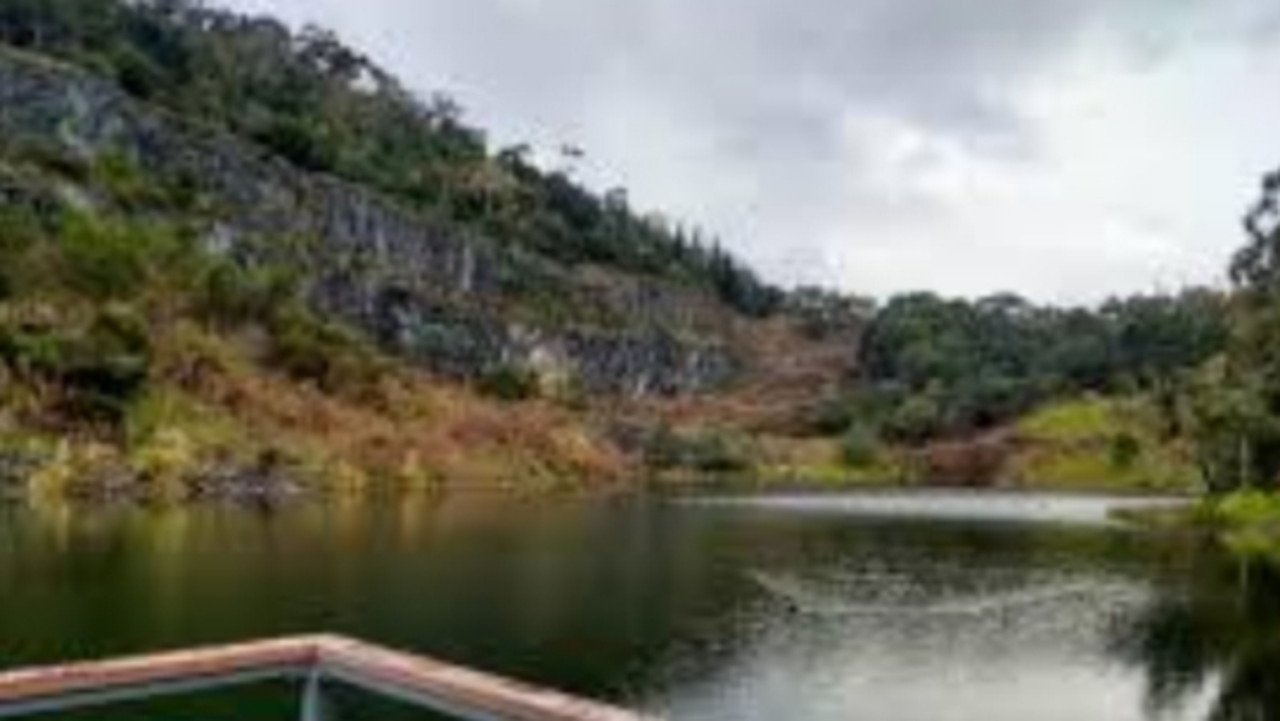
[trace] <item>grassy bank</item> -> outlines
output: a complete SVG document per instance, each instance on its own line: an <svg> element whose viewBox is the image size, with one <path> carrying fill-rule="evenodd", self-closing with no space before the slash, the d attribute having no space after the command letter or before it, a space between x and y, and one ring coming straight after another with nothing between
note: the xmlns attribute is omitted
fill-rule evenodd
<svg viewBox="0 0 1280 721"><path fill-rule="evenodd" d="M909 447L887 443L859 433L833 438L735 434L721 430L693 429L671 435L693 449L710 446L716 451L667 454L675 462L660 465L670 482L732 478L735 485L766 488L840 488L950 486L1031 490L1121 493L1195 493L1201 488L1200 476L1189 440L1172 431L1149 399L1141 396L1111 397L1091 396L1046 404L1009 425L978 436Z"/></svg>
<svg viewBox="0 0 1280 721"><path fill-rule="evenodd" d="M1248 560L1254 560L1280 566L1280 493L1273 491L1243 490L1224 495L1202 498L1184 506L1138 509L1127 509L1116 514L1118 519L1139 528L1169 532L1195 534L1207 538L1235 556Z"/></svg>
<svg viewBox="0 0 1280 721"><path fill-rule="evenodd" d="M1184 493L1198 491L1200 480L1190 441L1173 430L1150 400L1141 396L1112 398L1095 396L1048 404L1018 421L1015 426L1015 447L1002 472L1008 483L1021 487L1060 490L1103 490L1117 492L1161 492Z"/></svg>
<svg viewBox="0 0 1280 721"><path fill-rule="evenodd" d="M1184 518L1184 522L1209 530L1225 548L1238 556L1280 564L1280 493L1249 490L1237 492L1223 497L1204 500Z"/></svg>

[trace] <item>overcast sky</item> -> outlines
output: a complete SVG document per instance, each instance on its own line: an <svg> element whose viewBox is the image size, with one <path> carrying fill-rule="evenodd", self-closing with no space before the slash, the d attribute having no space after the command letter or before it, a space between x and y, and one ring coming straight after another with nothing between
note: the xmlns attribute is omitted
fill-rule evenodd
<svg viewBox="0 0 1280 721"><path fill-rule="evenodd" d="M580 175L597 187L626 186L635 205L702 225L776 282L818 283L876 296L914 288L974 296L1007 289L1050 302L1091 302L1109 294L1171 289L1190 283L1218 283L1230 252L1242 242L1238 216L1253 197L1259 176L1280 158L1280 3L1269 0L358 0L222 0L233 7L331 27L424 95L440 89L456 97L498 145L527 141L549 157L566 142L588 153Z"/></svg>

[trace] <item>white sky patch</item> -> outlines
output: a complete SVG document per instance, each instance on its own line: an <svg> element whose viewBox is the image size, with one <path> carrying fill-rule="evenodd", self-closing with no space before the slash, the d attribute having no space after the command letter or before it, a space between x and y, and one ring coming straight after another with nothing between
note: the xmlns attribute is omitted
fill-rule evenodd
<svg viewBox="0 0 1280 721"><path fill-rule="evenodd" d="M870 162L858 163L847 214L830 225L827 244L840 246L841 286L881 294L919 288L972 296L1005 289L1056 302L1094 302L1113 294L1176 289L1189 284L1221 284L1228 257L1242 241L1238 219L1254 193L1260 175L1280 159L1271 130L1280 127L1280 96L1263 91L1280 75L1280 52L1244 46L1214 45L1202 51L1182 53L1150 67L1126 67L1120 59L1095 53L1043 78L1018 103L1035 136L1036 153L1031 159L1002 159L974 153L948 137L890 120L853 117L846 122L846 143Z"/></svg>

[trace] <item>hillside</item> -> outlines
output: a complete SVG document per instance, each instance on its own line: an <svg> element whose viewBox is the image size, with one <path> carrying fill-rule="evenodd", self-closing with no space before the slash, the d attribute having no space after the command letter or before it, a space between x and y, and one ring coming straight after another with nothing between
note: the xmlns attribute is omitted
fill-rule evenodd
<svg viewBox="0 0 1280 721"><path fill-rule="evenodd" d="M771 482L920 483L1193 488L1206 466L1207 409L1222 398L1212 372L1233 352L1235 296L1204 290L1117 299L1096 308L1047 308L1007 294L965 302L914 292L877 304L841 293L773 288L694 228L631 208L622 190L598 194L574 181L571 171L539 168L524 147L494 149L448 97L421 100L358 51L314 27L296 33L271 19L246 17L182 1L50 0L0 4L0 485L60 494L181 497L328 488L579 487L657 477L682 481L723 475ZM1091 419L1085 433L1059 433L1077 417Z"/></svg>
<svg viewBox="0 0 1280 721"><path fill-rule="evenodd" d="M766 327L780 328L792 350L832 346L803 338L788 323L759 320L780 311L784 298L722 252L631 211L619 195L597 198L560 173L542 173L511 151L488 152L479 132L418 103L387 75L325 35L292 35L276 24L181 4L57 3L6 6L0 25L12 47L0 48L0 192L3 202L0 349L5 381L0 425L14 481L36 467L37 486L81 485L177 495L237 478L266 484L359 483L403 478L418 484L574 485L637 476L653 418L641 412L637 439L632 410L654 398L687 398L731 390L761 375L751 355ZM522 204L514 218L471 209L475 173L489 173ZM334 158L319 164L268 129L299 124L325 127ZM391 157L432 175L398 186ZM346 56L355 66L339 74L331 65ZM181 62L147 54L161 51L182 53ZM191 93L194 74L212 85ZM549 227L564 235L553 241L540 233ZM361 139L336 137L359 126ZM185 66L190 77L162 78Z"/></svg>

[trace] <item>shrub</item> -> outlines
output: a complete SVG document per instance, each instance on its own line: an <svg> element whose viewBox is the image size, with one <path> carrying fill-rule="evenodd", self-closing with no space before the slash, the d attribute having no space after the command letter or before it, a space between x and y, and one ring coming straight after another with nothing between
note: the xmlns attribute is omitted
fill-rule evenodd
<svg viewBox="0 0 1280 721"><path fill-rule="evenodd" d="M828 392L810 412L805 427L808 432L825 437L840 437L855 424L864 426L866 431L879 438L892 431L891 424L893 417L910 397L905 391L891 384L885 384L877 388L854 388Z"/></svg>
<svg viewBox="0 0 1280 721"><path fill-rule="evenodd" d="M118 50L112 60L115 66L117 79L122 87L129 93L141 99L150 99L163 87L164 75L147 56L133 47L125 46Z"/></svg>
<svg viewBox="0 0 1280 721"><path fill-rule="evenodd" d="M664 424L656 430L647 441L645 449L645 462L648 467L659 470L689 469L707 473L738 473L750 470L754 465L754 454L750 442L742 436L716 431L704 431L680 434Z"/></svg>
<svg viewBox="0 0 1280 721"><path fill-rule="evenodd" d="M280 155L293 164L310 171L327 171L332 169L336 162L336 153L314 128L303 121L290 118L273 120L269 126L255 135L256 139L272 151Z"/></svg>
<svg viewBox="0 0 1280 721"><path fill-rule="evenodd" d="M62 400L60 412L70 418L115 423L122 419L128 407L145 389L149 377L151 360L151 344L146 326L133 310L125 306L111 305L96 313L87 324L75 325L51 319L42 323L18 320L0 323L0 360L19 376L43 380L57 385Z"/></svg>
<svg viewBox="0 0 1280 721"><path fill-rule="evenodd" d="M695 438L691 448L691 459L690 466L700 471L712 473L736 473L750 470L754 464L750 444L744 437L714 432Z"/></svg>
<svg viewBox="0 0 1280 721"><path fill-rule="evenodd" d="M0 322L0 361L20 375L38 374L60 366L61 348L58 337L46 329L30 326L21 322L6 319Z"/></svg>
<svg viewBox="0 0 1280 721"><path fill-rule="evenodd" d="M852 424L842 437L840 446L841 458L843 464L851 468L867 468L876 462L878 455L879 445L877 437L871 430L859 424Z"/></svg>
<svg viewBox="0 0 1280 721"><path fill-rule="evenodd" d="M115 201L128 210L136 210L167 205L167 197L158 184L146 175L132 157L118 152L108 152L98 157L91 168L95 181L108 192Z"/></svg>
<svg viewBox="0 0 1280 721"><path fill-rule="evenodd" d="M844 394L829 394L822 398L811 413L807 426L813 433L823 436L834 436L846 431L853 421L854 407L854 402Z"/></svg>
<svg viewBox="0 0 1280 721"><path fill-rule="evenodd" d="M1127 431L1123 431L1112 437L1110 444L1110 462L1116 469L1131 469L1143 453L1142 442L1133 434Z"/></svg>
<svg viewBox="0 0 1280 721"><path fill-rule="evenodd" d="M60 236L59 279L66 289L99 301L132 299L141 293L155 268L179 262L191 257L182 246L178 236L166 228L98 219L72 213L64 219Z"/></svg>
<svg viewBox="0 0 1280 721"><path fill-rule="evenodd" d="M196 292L196 311L205 320L218 325L233 326L242 324L270 322L275 315L294 304L299 294L297 278L293 272L279 267L247 268L229 260L211 263L200 278Z"/></svg>
<svg viewBox="0 0 1280 721"><path fill-rule="evenodd" d="M30 249L42 236L42 230L35 215L28 209L13 207L2 207L0 211L0 301L15 295L23 283L23 276L29 269L25 268L22 259Z"/></svg>
<svg viewBox="0 0 1280 721"><path fill-rule="evenodd" d="M942 410L936 401L926 395L917 395L908 399L892 412L886 423L886 431L893 437L899 440L916 443L924 441L936 434L942 426Z"/></svg>
<svg viewBox="0 0 1280 721"><path fill-rule="evenodd" d="M483 373L477 381L476 387L484 395L504 401L513 402L532 399L539 396L541 389L540 378L535 370L521 365L506 363L494 367Z"/></svg>
<svg viewBox="0 0 1280 721"><path fill-rule="evenodd" d="M683 455L683 447L681 439L669 425L663 423L644 440L644 446L643 450L645 463L648 467L661 470L679 467L682 463Z"/></svg>
<svg viewBox="0 0 1280 721"><path fill-rule="evenodd" d="M297 305L280 312L271 320L272 346L269 360L271 364L296 380L313 382L327 393L345 393L358 394L375 385L382 376L384 369L379 357L362 341L345 328L322 321Z"/></svg>
<svg viewBox="0 0 1280 721"><path fill-rule="evenodd" d="M89 417L117 422L123 418L129 404L139 396L145 388L149 375L151 356L150 338L145 324L131 309L121 306L111 306L100 312L83 333L64 339L56 375L69 392L69 398L75 411Z"/></svg>
<svg viewBox="0 0 1280 721"><path fill-rule="evenodd" d="M52 173L74 182L85 182L91 174L90 165L84 159L69 152L58 142L50 140L40 140L28 138L14 144L12 153L15 158L37 166Z"/></svg>

